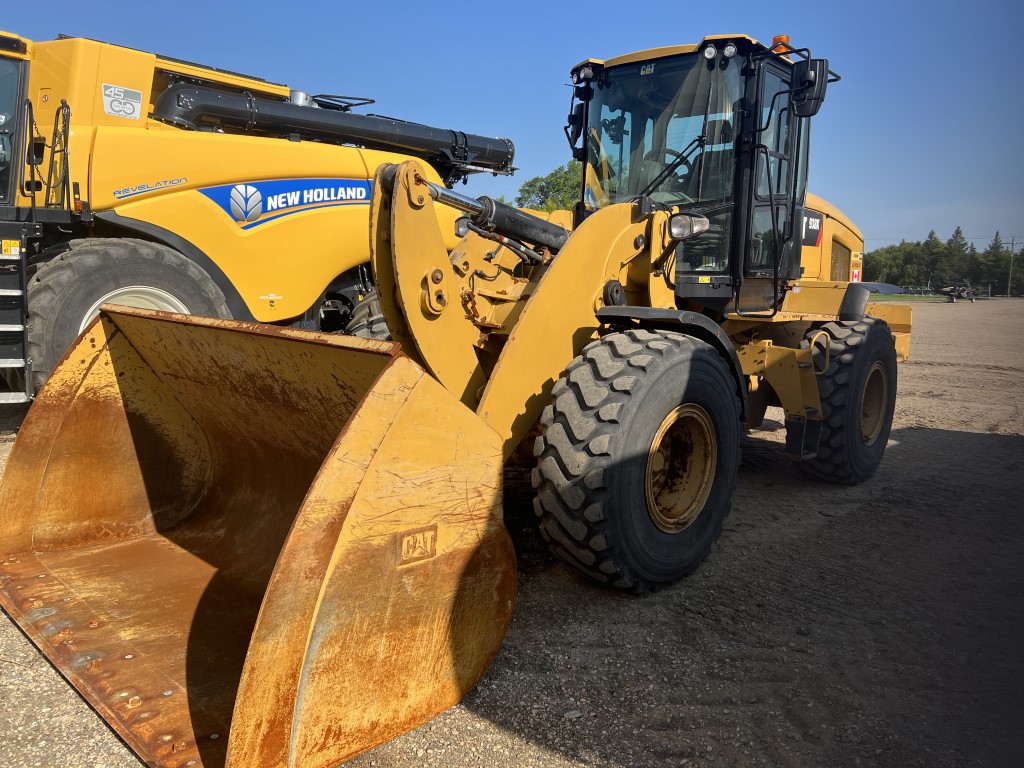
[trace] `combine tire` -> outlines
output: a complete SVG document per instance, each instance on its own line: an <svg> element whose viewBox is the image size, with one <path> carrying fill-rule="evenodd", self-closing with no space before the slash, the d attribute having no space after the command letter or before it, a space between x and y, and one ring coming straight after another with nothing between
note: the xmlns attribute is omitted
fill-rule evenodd
<svg viewBox="0 0 1024 768"><path fill-rule="evenodd" d="M73 241L70 248L39 267L29 283L28 351L33 363L33 374L37 390L72 342L97 313L102 304L109 303L224 318L231 317L224 295L205 271L177 252L160 244L134 239L95 239Z"/></svg>
<svg viewBox="0 0 1024 768"><path fill-rule="evenodd" d="M881 461L891 429L897 386L897 374L895 345L888 326L883 320L867 317L861 320L832 322L807 334L803 346L810 349L816 335L823 329L830 337L829 368L817 379L822 408L822 427L817 457L800 463L804 473L817 480L850 485L857 484L871 477ZM819 336L819 343L814 344L815 363L820 368L824 364L825 350Z"/></svg>
<svg viewBox="0 0 1024 768"><path fill-rule="evenodd" d="M375 290L368 293L360 303L353 309L351 319L345 327L345 334L362 338L381 340L391 340L390 332L387 326L377 294Z"/></svg>
<svg viewBox="0 0 1024 768"><path fill-rule="evenodd" d="M542 433L535 443L534 506L542 533L556 555L592 578L630 592L651 592L692 572L705 559L729 511L740 459L740 406L733 377L722 358L709 345L676 332L636 330L608 335L586 347L553 388L553 402L542 412Z"/></svg>

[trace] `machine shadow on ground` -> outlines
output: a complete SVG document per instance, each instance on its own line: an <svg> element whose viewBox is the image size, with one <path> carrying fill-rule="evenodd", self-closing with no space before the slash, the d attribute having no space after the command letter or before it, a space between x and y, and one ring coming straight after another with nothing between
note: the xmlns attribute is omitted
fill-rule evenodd
<svg viewBox="0 0 1024 768"><path fill-rule="evenodd" d="M1009 765L1024 763L1021 649L1024 645L1023 574L1024 522L1019 515L1024 437L906 427L893 430L885 459L874 478L857 487L835 487L805 479L774 440L748 436L731 515L707 562L681 583L649 596L620 595L584 579L550 555L536 527L528 471L510 467L505 473L505 520L516 549L519 570L517 602L510 630L491 668L462 706L498 729L560 758L598 767L712 764L933 766L962 764ZM217 616L222 614L216 581L204 599L186 651L191 699L198 703L203 674L226 659L206 658ZM352 765L388 765L417 748L443 754L450 748L443 723L456 716L452 709L434 722L356 758ZM221 745L201 744L204 762L223 760ZM198 710L191 715L200 734L213 729ZM240 661L246 640L236 637L228 656ZM237 680L235 667L218 678Z"/></svg>
<svg viewBox="0 0 1024 768"><path fill-rule="evenodd" d="M1023 585L1024 522L1017 513L1024 456L1024 437L908 428L894 430L883 464L874 478L857 487L836 487L804 479L776 442L747 437L737 494L726 527L707 562L685 581L651 596L621 596L580 577L549 554L535 527L528 472L506 471L506 521L515 542L519 565L519 595L512 626L493 667L463 705L498 726L559 755L590 765L677 765L688 759L726 766L764 760L767 765L905 765L1018 764L1024 760L1024 741L1017 727L1024 713L1019 693L1024 685L1018 650L1024 646L1024 617L1019 609ZM431 745L432 734L420 731L409 737Z"/></svg>

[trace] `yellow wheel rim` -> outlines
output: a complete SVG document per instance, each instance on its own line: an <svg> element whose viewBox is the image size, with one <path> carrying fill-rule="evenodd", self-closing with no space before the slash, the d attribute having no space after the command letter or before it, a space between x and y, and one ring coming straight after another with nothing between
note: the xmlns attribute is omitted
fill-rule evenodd
<svg viewBox="0 0 1024 768"><path fill-rule="evenodd" d="M875 443L882 431L888 407L888 375L881 361L876 361L869 370L863 393L860 424L861 428L861 436L865 445L871 445Z"/></svg>
<svg viewBox="0 0 1024 768"><path fill-rule="evenodd" d="M694 522L704 507L712 488L717 460L717 446L713 421L704 409L694 404L684 404L673 409L662 422L650 447L646 472L646 494L649 514L657 527L667 533L675 533L683 530Z"/></svg>

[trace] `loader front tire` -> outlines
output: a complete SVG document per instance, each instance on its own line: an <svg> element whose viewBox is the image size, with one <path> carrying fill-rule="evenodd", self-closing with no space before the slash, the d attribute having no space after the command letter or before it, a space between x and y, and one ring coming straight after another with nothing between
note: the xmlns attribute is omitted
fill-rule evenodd
<svg viewBox="0 0 1024 768"><path fill-rule="evenodd" d="M36 390L40 387L72 342L97 313L103 302L212 317L231 318L223 293L203 269L177 252L161 244L135 239L120 239L91 239L72 241L69 248L39 266L29 284L28 352L32 362Z"/></svg>
<svg viewBox="0 0 1024 768"><path fill-rule="evenodd" d="M822 426L816 458L803 461L800 465L803 472L814 479L846 485L858 484L871 477L881 462L892 426L897 386L897 366L895 345L888 325L880 319L865 317L861 320L832 322L809 332L803 343L805 349L812 348L816 368L822 370L827 354L828 368L817 377L822 409ZM828 352L821 334L822 330L828 334Z"/></svg>
<svg viewBox="0 0 1024 768"><path fill-rule="evenodd" d="M691 573L706 558L730 509L740 458L740 406L733 377L721 356L709 345L678 332L631 330L606 336L586 347L552 389L552 401L541 416L542 433L535 443L534 506L542 533L556 555L592 578L628 592L650 592Z"/></svg>

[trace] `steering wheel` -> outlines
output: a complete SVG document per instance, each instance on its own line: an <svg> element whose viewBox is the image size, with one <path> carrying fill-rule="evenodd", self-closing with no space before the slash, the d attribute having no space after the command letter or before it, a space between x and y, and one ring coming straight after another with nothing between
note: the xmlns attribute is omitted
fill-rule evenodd
<svg viewBox="0 0 1024 768"><path fill-rule="evenodd" d="M666 190L660 192L656 190L651 192L651 198L657 200L664 197L660 202L670 202L677 201L681 197L684 202L693 202L693 199L681 191L684 181L684 177L690 174L693 169L691 162L679 151L666 147L659 150L651 150L644 157L644 162L656 164L659 168L658 174L652 175L652 179L661 174L668 165L678 164L673 171L659 186ZM669 155L672 159L668 163L662 162Z"/></svg>
<svg viewBox="0 0 1024 768"><path fill-rule="evenodd" d="M684 175L678 171L685 168L685 173L692 172L692 165L689 159L685 158L679 151L667 147L660 150L651 150L646 154L644 159L649 161L661 163L662 158L667 155L672 157L673 159L670 163L662 164L666 166L677 161L681 161L675 175L679 176Z"/></svg>

